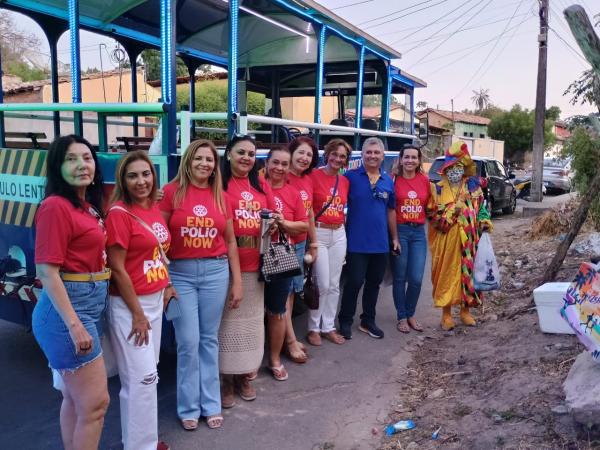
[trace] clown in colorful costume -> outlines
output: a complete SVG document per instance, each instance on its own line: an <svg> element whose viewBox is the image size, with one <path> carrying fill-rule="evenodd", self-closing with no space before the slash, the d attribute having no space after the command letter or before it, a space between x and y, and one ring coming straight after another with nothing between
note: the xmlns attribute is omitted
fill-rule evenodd
<svg viewBox="0 0 600 450"><path fill-rule="evenodd" d="M490 230L492 226L489 213L483 204L484 198L479 177L476 176L476 167L470 157L466 144L460 140L447 149L445 162L440 171L442 178L439 182L431 184L431 197L428 205L429 225L429 245L432 256L432 277L434 305L443 309L442 328L448 330L455 326L451 316L451 305L461 305L460 318L465 325L475 325L475 321L469 312L469 308L481 305L482 294L474 290L473 269L476 250L481 230Z"/></svg>

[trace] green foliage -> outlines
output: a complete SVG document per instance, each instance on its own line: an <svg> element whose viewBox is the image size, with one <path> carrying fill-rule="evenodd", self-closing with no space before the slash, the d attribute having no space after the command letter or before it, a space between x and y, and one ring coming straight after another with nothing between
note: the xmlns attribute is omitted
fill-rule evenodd
<svg viewBox="0 0 600 450"><path fill-rule="evenodd" d="M597 135L585 128L580 127L575 129L570 137L563 147L561 157L571 159L571 169L575 171L573 181L579 193L584 193L590 185L600 166L600 139ZM589 213L597 230L600 230L600 198L596 198L592 203Z"/></svg>
<svg viewBox="0 0 600 450"><path fill-rule="evenodd" d="M25 82L43 80L49 78L49 71L32 67L28 64L26 62L14 60L5 65L5 69L6 73L19 77Z"/></svg>
<svg viewBox="0 0 600 450"><path fill-rule="evenodd" d="M197 112L227 112L227 80L208 80L195 83L195 108ZM265 115L265 95L253 92L248 92L248 114ZM189 105L189 84L177 86L177 111L181 110L182 105ZM226 127L226 121L213 121L209 122L203 122L201 126L224 128ZM254 125L249 128L256 128Z"/></svg>
<svg viewBox="0 0 600 450"><path fill-rule="evenodd" d="M492 116L488 129L489 136L493 139L502 140L505 142L505 158L510 159L520 152L532 151L533 134L535 119L535 111L522 108L520 105L514 105L510 111L505 111ZM544 132L544 144L546 148L550 147L556 142L552 131L554 120L546 120Z"/></svg>
<svg viewBox="0 0 600 450"><path fill-rule="evenodd" d="M151 49L142 51L141 58L144 64L146 72L146 79L150 81L161 80L160 69L160 51ZM178 57L176 60L176 77L184 77L189 75L187 67L183 61Z"/></svg>
<svg viewBox="0 0 600 450"><path fill-rule="evenodd" d="M491 103L491 99L489 93L489 89L480 88L478 91L474 90L472 91L474 95L471 99L475 106L478 112L480 112L488 107Z"/></svg>
<svg viewBox="0 0 600 450"><path fill-rule="evenodd" d="M594 69L590 69L583 72L579 78L570 84L563 94L564 95L571 94L572 96L570 103L574 105L587 103L592 106L595 106L600 113L600 80Z"/></svg>
<svg viewBox="0 0 600 450"><path fill-rule="evenodd" d="M545 116L546 119L550 120L555 121L559 120L561 112L561 109L557 106L551 106L550 108L546 109Z"/></svg>

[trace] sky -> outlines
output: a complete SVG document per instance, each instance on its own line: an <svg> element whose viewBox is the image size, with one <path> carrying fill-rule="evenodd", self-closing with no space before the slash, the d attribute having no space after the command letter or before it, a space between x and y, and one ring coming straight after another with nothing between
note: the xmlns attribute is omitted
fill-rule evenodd
<svg viewBox="0 0 600 450"><path fill-rule="evenodd" d="M473 90L487 89L492 103L507 110L517 103L528 109L534 109L537 77L539 20L537 14L538 0L320 0L321 4L366 32L402 53L402 59L392 61L403 70L424 80L428 87L416 90L415 102L424 101L431 107L451 109L453 100L455 110L473 109ZM564 118L577 114L587 114L595 110L588 105L570 105L570 96L563 96L563 91L590 66L583 57L566 24L562 12L572 0L549 0L551 9L548 48L547 106L558 105ZM82 68L93 67L100 68L100 54L104 69L113 68L116 64L109 59L116 42L106 37L81 32ZM41 47L36 50L42 58L48 54L48 47L39 27L21 15L17 20L18 26L40 36ZM600 0L578 0L591 17L600 12ZM59 43L59 60L69 62L69 46L67 36L63 35ZM600 27L595 28L600 35Z"/></svg>

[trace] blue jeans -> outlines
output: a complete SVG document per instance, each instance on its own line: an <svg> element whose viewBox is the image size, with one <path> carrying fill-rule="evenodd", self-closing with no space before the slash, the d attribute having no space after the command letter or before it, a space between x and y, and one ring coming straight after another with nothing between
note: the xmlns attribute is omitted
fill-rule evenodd
<svg viewBox="0 0 600 450"><path fill-rule="evenodd" d="M303 291L304 283L304 258L306 247L306 240L295 244L296 255L298 259L302 273L292 278L292 287L291 285L292 292L298 293Z"/></svg>
<svg viewBox="0 0 600 450"><path fill-rule="evenodd" d="M77 354L67 326L55 308L46 290L44 289L33 311L32 326L34 335L49 362L49 366L62 374L74 371L94 360L102 354L100 340L104 318L103 314L107 307L108 293L108 281L84 282L71 282L63 281L71 304L83 325L92 338L93 342L91 351L85 355Z"/></svg>
<svg viewBox="0 0 600 450"><path fill-rule="evenodd" d="M197 419L201 416L215 415L221 412L221 405L218 358L219 354L218 332L225 303L229 282L229 267L227 259L207 258L174 260L169 268L170 276L179 298L182 315L173 320L177 345L177 411L180 419Z"/></svg>
<svg viewBox="0 0 600 450"><path fill-rule="evenodd" d="M399 224L397 228L401 247L401 252L399 256L391 256L393 276L393 297L398 320L407 319L414 316L418 299L420 294L426 259L427 251L427 245L424 225L414 226Z"/></svg>

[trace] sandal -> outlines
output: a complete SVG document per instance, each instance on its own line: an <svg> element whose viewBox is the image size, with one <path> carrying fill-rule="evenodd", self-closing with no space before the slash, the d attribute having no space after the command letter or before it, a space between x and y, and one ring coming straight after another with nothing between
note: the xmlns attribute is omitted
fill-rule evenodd
<svg viewBox="0 0 600 450"><path fill-rule="evenodd" d="M219 428L223 425L223 421L224 421L223 417L220 413L215 415L209 416L206 418L206 422L209 429L214 429Z"/></svg>
<svg viewBox="0 0 600 450"><path fill-rule="evenodd" d="M413 317L412 317L407 320L408 325L413 329L418 332L422 332L425 330L424 329L417 320Z"/></svg>
<svg viewBox="0 0 600 450"><path fill-rule="evenodd" d="M181 424L184 430L189 431L195 431L198 427L198 420L196 419L181 419Z"/></svg>
<svg viewBox="0 0 600 450"><path fill-rule="evenodd" d="M345 343L345 338L341 335L337 333L338 332L334 330L326 333L321 333L321 336L333 343L339 345Z"/></svg>
<svg viewBox="0 0 600 450"><path fill-rule="evenodd" d="M288 379L288 373L285 368L283 364L278 365L280 366L274 367L268 367L271 372L274 378L278 381L284 381Z"/></svg>
<svg viewBox="0 0 600 450"><path fill-rule="evenodd" d="M307 335L306 339L310 345L317 346L321 346L322 343L321 338L318 332L314 331L310 331Z"/></svg>
<svg viewBox="0 0 600 450"><path fill-rule="evenodd" d="M399 332L407 334L410 333L410 330L407 319L403 319L399 320L396 327Z"/></svg>
<svg viewBox="0 0 600 450"><path fill-rule="evenodd" d="M285 352L286 356L294 363L301 364L305 363L308 359L308 355L306 351L302 349L302 347L298 341L294 341L291 343L286 345ZM296 347L297 349L295 352L292 347Z"/></svg>

